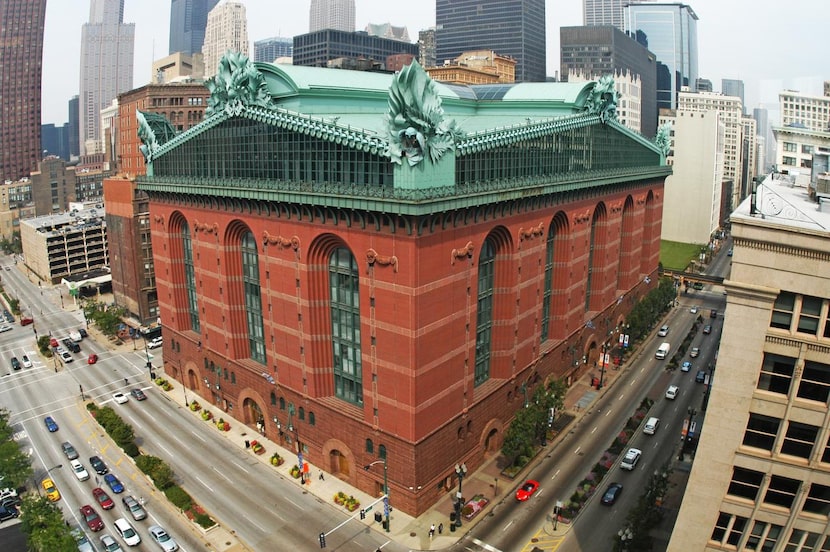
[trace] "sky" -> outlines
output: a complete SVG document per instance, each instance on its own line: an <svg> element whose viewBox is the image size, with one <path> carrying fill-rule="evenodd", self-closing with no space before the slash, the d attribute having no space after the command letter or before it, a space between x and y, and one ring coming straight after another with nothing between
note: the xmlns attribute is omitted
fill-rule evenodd
<svg viewBox="0 0 830 552"><path fill-rule="evenodd" d="M816 95L822 95L822 82L830 79L830 58L820 45L826 40L827 0L792 0L788 2L765 2L763 7L756 0L684 0L698 15L699 68L700 76L711 80L715 91L720 91L722 78L742 79L745 84L745 98L749 113L753 107L765 107L774 112L778 110L778 93L786 88ZM68 100L79 91L80 44L81 27L89 18L89 0L48 0L44 42L42 122L60 125L68 120ZM150 83L152 61L168 55L170 0L125 0L124 22L135 24L134 88ZM241 0L246 7L252 58L254 40L277 36L289 37L308 32L309 0ZM435 0L415 0L408 2L391 2L387 0L356 0L356 27L363 30L368 23L388 23L407 26L411 40L416 41L419 30L435 25ZM559 27L582 25L582 0L546 0L548 76L556 74L559 68Z"/></svg>

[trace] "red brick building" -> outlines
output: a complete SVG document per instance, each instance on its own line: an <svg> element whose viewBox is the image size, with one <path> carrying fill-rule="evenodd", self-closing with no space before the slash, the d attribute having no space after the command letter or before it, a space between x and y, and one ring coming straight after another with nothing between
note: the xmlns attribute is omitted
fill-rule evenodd
<svg viewBox="0 0 830 552"><path fill-rule="evenodd" d="M395 76L265 64L245 65L244 60L227 66L228 80L220 82L204 122L165 144L148 147L148 173L136 181L149 195L155 270L164 336L164 370L188 388L353 486L379 495L383 491L383 469L361 469L373 461L387 462L392 507L417 515L455 486L454 465L464 462L472 470L501 447L504 430L532 390L550 378L571 378L591 369L604 343L611 343L633 304L656 279L664 179L670 172L658 147L614 121L612 103L597 84L527 83L495 87L446 86L430 80L416 63Z"/></svg>

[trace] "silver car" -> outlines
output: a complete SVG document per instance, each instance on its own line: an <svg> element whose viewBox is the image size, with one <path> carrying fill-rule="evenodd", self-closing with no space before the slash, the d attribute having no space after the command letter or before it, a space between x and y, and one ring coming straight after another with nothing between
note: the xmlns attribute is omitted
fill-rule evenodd
<svg viewBox="0 0 830 552"><path fill-rule="evenodd" d="M125 507L130 513L132 515L133 519L137 521L145 519L147 517L147 513L139 502L132 496L129 495L122 498L122 502Z"/></svg>
<svg viewBox="0 0 830 552"><path fill-rule="evenodd" d="M151 525L148 529L150 535L153 541L157 543L162 550L166 552L176 552L179 548L174 539L161 527L157 525Z"/></svg>

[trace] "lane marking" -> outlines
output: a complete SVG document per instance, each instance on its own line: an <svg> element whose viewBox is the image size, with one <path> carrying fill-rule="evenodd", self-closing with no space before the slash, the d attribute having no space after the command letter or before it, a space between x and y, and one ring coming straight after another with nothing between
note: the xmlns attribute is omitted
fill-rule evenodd
<svg viewBox="0 0 830 552"><path fill-rule="evenodd" d="M215 467L212 466L213 471L214 471L229 482L229 483L233 483L231 479L229 478Z"/></svg>
<svg viewBox="0 0 830 552"><path fill-rule="evenodd" d="M561 470L562 469L558 469L553 475L551 478L551 480L554 480L559 474Z"/></svg>
<svg viewBox="0 0 830 552"><path fill-rule="evenodd" d="M574 454L578 454L581 448L582 447L578 447L574 450Z"/></svg>
<svg viewBox="0 0 830 552"><path fill-rule="evenodd" d="M593 434L597 431L598 427L599 426L595 426L591 431L590 433Z"/></svg>
<svg viewBox="0 0 830 552"><path fill-rule="evenodd" d="M246 473L250 473L246 468L240 465L234 461L232 461L233 464Z"/></svg>
<svg viewBox="0 0 830 552"><path fill-rule="evenodd" d="M196 437L202 441L204 442L208 442L203 437L196 432L192 430L191 429L191 433Z"/></svg>
<svg viewBox="0 0 830 552"><path fill-rule="evenodd" d="M514 522L516 520L512 520L501 530L504 532L506 532Z"/></svg>
<svg viewBox="0 0 830 552"><path fill-rule="evenodd" d="M212 488L200 478L199 477L195 477L201 484L212 492L214 492Z"/></svg>
<svg viewBox="0 0 830 552"><path fill-rule="evenodd" d="M489 544L483 542L478 539L473 537L471 541L478 546L487 550L490 552L501 552L500 550Z"/></svg>

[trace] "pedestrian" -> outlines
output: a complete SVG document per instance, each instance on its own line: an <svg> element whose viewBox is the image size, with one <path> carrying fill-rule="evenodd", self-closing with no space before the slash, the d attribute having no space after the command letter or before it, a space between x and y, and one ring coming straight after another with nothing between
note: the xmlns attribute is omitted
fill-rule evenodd
<svg viewBox="0 0 830 552"><path fill-rule="evenodd" d="M319 480L323 481L325 480L324 475L325 474L321 471L320 470L319 476Z"/></svg>
<svg viewBox="0 0 830 552"><path fill-rule="evenodd" d="M429 537L430 539L433 538L435 531L436 528L434 523L432 523L430 528L429 531Z"/></svg>
<svg viewBox="0 0 830 552"><path fill-rule="evenodd" d="M128 385L128 378L124 378L124 384L127 385Z"/></svg>
<svg viewBox="0 0 830 552"><path fill-rule="evenodd" d="M443 524L441 521L438 526L438 531L439 535L442 534L443 530Z"/></svg>
<svg viewBox="0 0 830 552"><path fill-rule="evenodd" d="M248 449L249 449L251 445L250 446L250 441L246 439L244 442L245 448Z"/></svg>

